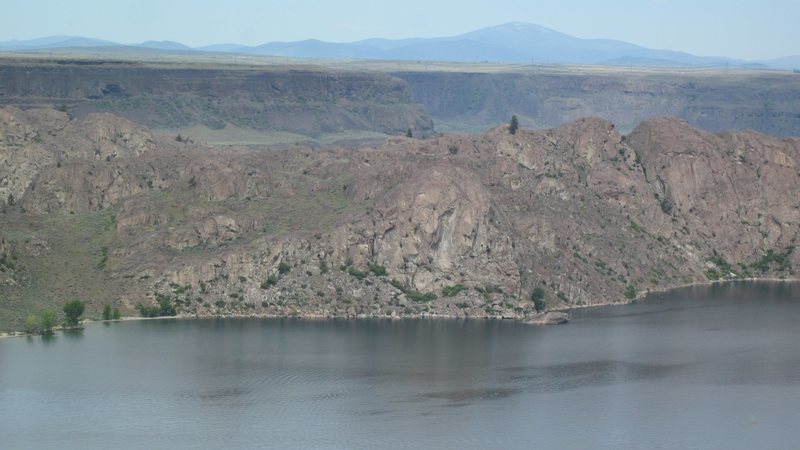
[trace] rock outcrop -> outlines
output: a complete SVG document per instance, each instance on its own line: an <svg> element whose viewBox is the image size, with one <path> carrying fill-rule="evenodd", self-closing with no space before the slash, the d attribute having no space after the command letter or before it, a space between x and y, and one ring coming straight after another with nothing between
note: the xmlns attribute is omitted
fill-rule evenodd
<svg viewBox="0 0 800 450"><path fill-rule="evenodd" d="M611 122L586 118L556 129L510 133L505 125L481 135L449 135L426 139L392 138L376 148L311 150L298 145L289 149L209 147L159 138L131 121L104 114L77 121L54 110L0 110L0 241L5 252L14 247L14 281L0 285L0 315L17 324L25 314L70 297L84 298L95 311L110 302L129 311L137 304L168 298L185 315L248 315L382 317L429 316L513 318L532 321L558 321L560 316L542 316L543 309L626 301L644 292L717 279L795 276L800 182L800 139L776 139L753 132L704 133L674 118L649 120L623 138Z"/></svg>

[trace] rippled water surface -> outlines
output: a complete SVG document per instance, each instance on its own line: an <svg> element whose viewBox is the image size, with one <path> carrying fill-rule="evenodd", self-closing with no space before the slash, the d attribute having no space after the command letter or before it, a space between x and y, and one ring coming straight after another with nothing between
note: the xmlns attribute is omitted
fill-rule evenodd
<svg viewBox="0 0 800 450"><path fill-rule="evenodd" d="M685 289L632 305L574 311L570 325L543 328L498 321L426 321L169 320L90 325L83 331L51 337L0 339L0 448L366 448L798 448L800 432L800 284L749 283Z"/></svg>

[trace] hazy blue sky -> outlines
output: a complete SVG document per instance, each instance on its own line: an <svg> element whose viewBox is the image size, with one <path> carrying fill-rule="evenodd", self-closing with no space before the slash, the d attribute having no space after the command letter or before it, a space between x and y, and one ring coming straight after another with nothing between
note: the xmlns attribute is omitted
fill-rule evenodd
<svg viewBox="0 0 800 450"><path fill-rule="evenodd" d="M0 41L58 35L80 35L130 43L152 40L176 40L192 46L232 42L252 45L275 41L286 41L313 38L331 41L350 41L373 37L397 38L447 36L512 21L530 22L579 37L620 39L648 47L680 50L701 55L719 55L752 59L800 54L800 0L545 0L503 0L487 1L465 0L408 0L389 2L374 0L293 1L235 0L219 1L205 0L3 0L0 18Z"/></svg>

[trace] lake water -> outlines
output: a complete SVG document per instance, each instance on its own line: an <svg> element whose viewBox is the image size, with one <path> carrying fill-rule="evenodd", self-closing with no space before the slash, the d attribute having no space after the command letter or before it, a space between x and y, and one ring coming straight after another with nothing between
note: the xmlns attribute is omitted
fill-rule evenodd
<svg viewBox="0 0 800 450"><path fill-rule="evenodd" d="M403 321L203 320L167 320L88 325L84 331L56 336L0 340L0 448L63 448L86 449L127 448L455 448L798 448L800 437L800 284L735 283L679 290L638 304L575 311L570 325L540 328L507 321L407 320Z"/></svg>

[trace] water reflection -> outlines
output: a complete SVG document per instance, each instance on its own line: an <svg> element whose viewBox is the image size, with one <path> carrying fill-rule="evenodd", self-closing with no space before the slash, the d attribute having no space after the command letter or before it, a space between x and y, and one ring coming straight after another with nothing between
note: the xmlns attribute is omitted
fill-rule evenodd
<svg viewBox="0 0 800 450"><path fill-rule="evenodd" d="M456 403L460 406L465 406L475 401L482 400L493 400L505 398L521 392L521 389L511 389L503 387L492 387L494 388L476 389L469 389L428 393L422 394L421 397L429 399L441 399Z"/></svg>
<svg viewBox="0 0 800 450"><path fill-rule="evenodd" d="M714 285L661 294L634 305L574 311L570 325L542 328L506 321L444 321L175 320L128 322L113 327L88 324L86 331L45 338L8 339L0 342L0 432L8 448L105 448L110 441L122 448L226 447L323 448L531 448L533 443L549 448L754 447L790 448L800 436L792 423L800 397L800 352L796 347L796 323L800 318L797 286L768 283ZM751 417L757 417L758 427L749 426Z"/></svg>
<svg viewBox="0 0 800 450"><path fill-rule="evenodd" d="M71 329L66 329L62 331L63 336L67 339L76 340L82 339L84 336L84 328L73 328Z"/></svg>

